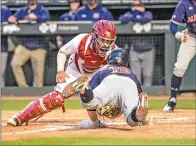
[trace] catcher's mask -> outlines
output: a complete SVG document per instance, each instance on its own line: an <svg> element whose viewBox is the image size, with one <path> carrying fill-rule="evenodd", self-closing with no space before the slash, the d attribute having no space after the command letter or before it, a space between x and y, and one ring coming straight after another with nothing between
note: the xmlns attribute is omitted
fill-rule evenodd
<svg viewBox="0 0 196 146"><path fill-rule="evenodd" d="M109 64L114 64L122 66L128 66L129 56L128 57L128 52L125 50L121 48L117 48L117 49L112 50L110 54L108 56L108 60Z"/></svg>

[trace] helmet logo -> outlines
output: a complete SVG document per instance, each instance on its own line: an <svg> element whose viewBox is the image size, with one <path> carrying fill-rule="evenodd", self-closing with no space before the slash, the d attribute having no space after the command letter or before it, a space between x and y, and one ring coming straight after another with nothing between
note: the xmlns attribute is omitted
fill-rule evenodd
<svg viewBox="0 0 196 146"><path fill-rule="evenodd" d="M111 38L111 34L108 30L106 33L106 38Z"/></svg>
<svg viewBox="0 0 196 146"><path fill-rule="evenodd" d="M95 42L95 47L97 50L97 51L101 57L105 57L107 53L107 52L111 50L114 43L115 43L116 37L116 28L114 24L110 21L106 20L100 20L94 24L93 29L94 36Z"/></svg>

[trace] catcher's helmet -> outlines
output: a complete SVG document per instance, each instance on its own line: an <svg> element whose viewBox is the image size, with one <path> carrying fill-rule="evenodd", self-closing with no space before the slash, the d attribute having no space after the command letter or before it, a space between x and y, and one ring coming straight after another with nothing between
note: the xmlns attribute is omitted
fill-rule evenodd
<svg viewBox="0 0 196 146"><path fill-rule="evenodd" d="M112 50L110 54L108 56L108 63L111 64L116 64L122 66L128 66L129 56L128 57L128 52L125 50L121 48L117 48L117 49Z"/></svg>
<svg viewBox="0 0 196 146"><path fill-rule="evenodd" d="M98 21L94 24L92 32L93 32L93 36L95 40L95 42L94 46L96 50L101 57L106 57L104 56L108 53L107 52L111 50L113 45L114 45L116 38L116 27L112 21L104 20L100 20Z"/></svg>

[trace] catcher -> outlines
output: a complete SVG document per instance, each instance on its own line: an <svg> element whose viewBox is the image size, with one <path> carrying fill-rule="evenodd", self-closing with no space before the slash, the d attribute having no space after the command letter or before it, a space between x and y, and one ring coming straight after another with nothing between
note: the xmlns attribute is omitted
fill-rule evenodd
<svg viewBox="0 0 196 146"><path fill-rule="evenodd" d="M62 107L64 113L64 100L78 92L75 90L69 90L70 88L66 86L71 82L75 81L74 86L81 85L87 80L86 75L91 79L92 74L104 65L107 64L107 56L108 52L115 48L117 48L115 44L116 36L116 27L113 22L106 20L100 20L93 25L93 29L92 33L82 33L74 37L73 39L63 46L60 49L57 56L57 71L56 80L57 84L52 92L49 93L33 101L26 106L24 110L16 114L7 121L7 124L13 126L19 126L24 124L25 122L27 126L29 120L36 118L36 120L44 115L49 112L59 107ZM65 70L64 69L65 64L68 55L71 55L68 61L68 64ZM89 115L97 114L95 111L87 111Z"/></svg>
<svg viewBox="0 0 196 146"><path fill-rule="evenodd" d="M123 114L124 114L127 124L133 127L145 122L148 112L148 102L147 95L143 92L140 84L135 75L133 74L128 66L128 56L127 52L123 49L118 48L114 50L108 55L108 59L109 65L102 68L97 71L89 82L88 87L84 86L80 86L80 90L78 87L74 87L74 82L69 85L74 90L80 91L81 105L85 108L89 110L96 110L98 115L91 116L91 120L83 122L81 126L84 128L96 128L100 127L100 121L98 116L105 117L112 119L116 118Z"/></svg>

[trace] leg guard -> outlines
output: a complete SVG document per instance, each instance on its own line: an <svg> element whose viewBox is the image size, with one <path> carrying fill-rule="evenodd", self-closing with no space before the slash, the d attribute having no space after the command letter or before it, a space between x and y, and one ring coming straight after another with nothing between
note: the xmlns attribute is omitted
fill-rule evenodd
<svg viewBox="0 0 196 146"><path fill-rule="evenodd" d="M15 117L18 121L18 125L20 125L26 122L27 122L32 119L38 117L40 117L46 113L51 111L59 107L64 106L64 99L63 95L59 92L55 92L57 91L53 92L52 92L34 101L33 101L27 105L27 106L22 112L15 116Z"/></svg>

